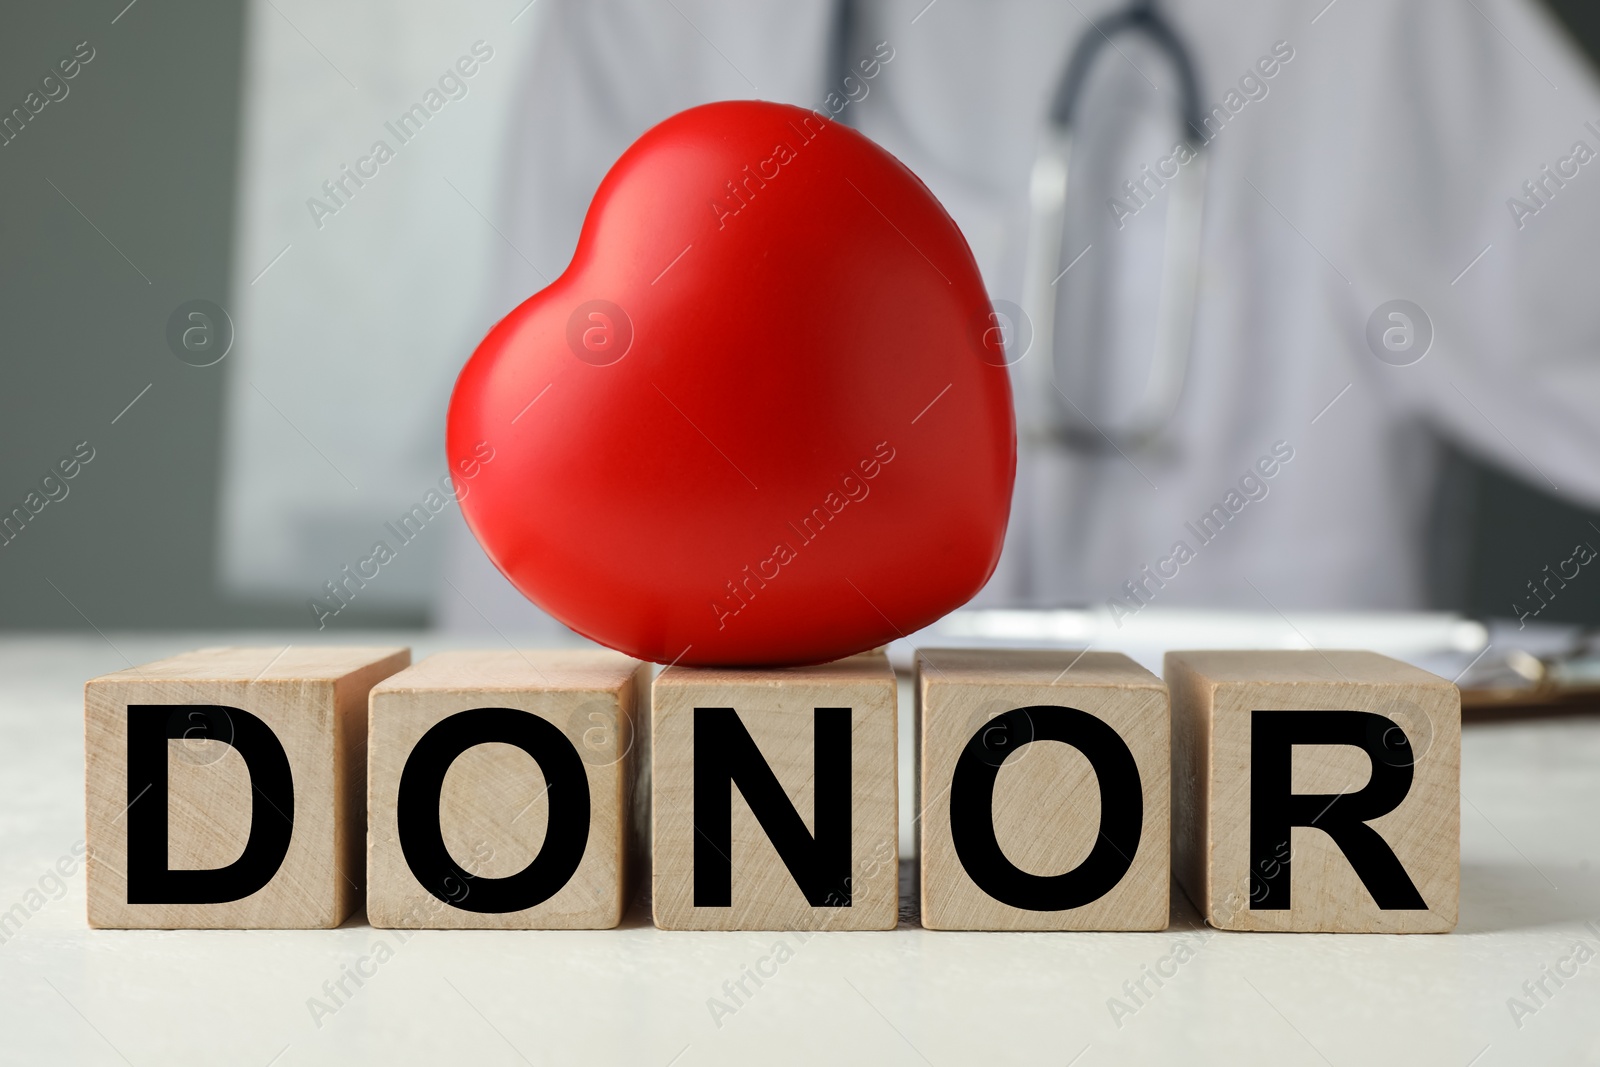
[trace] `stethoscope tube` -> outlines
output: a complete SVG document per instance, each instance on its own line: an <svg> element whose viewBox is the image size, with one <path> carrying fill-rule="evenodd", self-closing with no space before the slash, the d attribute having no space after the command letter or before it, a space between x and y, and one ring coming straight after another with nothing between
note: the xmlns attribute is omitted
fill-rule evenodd
<svg viewBox="0 0 1600 1067"><path fill-rule="evenodd" d="M1063 130L1070 126L1090 69L1099 52L1120 32L1142 32L1165 53L1177 77L1184 127L1203 142L1202 111L1195 67L1187 50L1170 24L1157 8L1153 0L1134 0L1128 7L1097 23L1079 39L1053 95L1049 115L1050 125Z"/></svg>
<svg viewBox="0 0 1600 1067"><path fill-rule="evenodd" d="M1090 27L1075 45L1053 93L1029 182L1030 218L1023 286L1023 307L1032 324L1031 358L1018 367L1019 429L1025 441L1094 454L1143 449L1158 439L1176 412L1187 371L1197 293L1206 174L1205 136L1195 64L1174 29L1153 0L1134 0L1126 7ZM1118 34L1143 34L1167 59L1176 78L1179 101L1180 136L1194 156L1171 181L1156 332L1156 352L1145 391L1129 416L1118 423L1095 422L1061 389L1056 379L1057 284L1062 279L1062 253L1075 119L1093 63ZM850 51L860 27L859 0L836 0L829 37L827 63L828 88L838 85L851 70ZM1009 337L1019 336L1014 323Z"/></svg>
<svg viewBox="0 0 1600 1067"><path fill-rule="evenodd" d="M1137 1L1093 26L1077 41L1053 95L1029 183L1030 219L1024 278L1024 308L1033 326L1031 350L1038 355L1018 368L1024 392L1020 428L1025 440L1096 455L1147 448L1159 438L1176 413L1188 367L1198 283L1206 165L1201 105L1195 69L1188 52L1152 0ZM1115 424L1094 421L1061 389L1056 374L1057 285L1063 277L1062 256L1075 117L1092 64L1119 33L1142 34L1164 54L1176 75L1180 110L1180 136L1194 157L1167 182L1171 186L1156 329L1156 353L1144 392L1128 416Z"/></svg>

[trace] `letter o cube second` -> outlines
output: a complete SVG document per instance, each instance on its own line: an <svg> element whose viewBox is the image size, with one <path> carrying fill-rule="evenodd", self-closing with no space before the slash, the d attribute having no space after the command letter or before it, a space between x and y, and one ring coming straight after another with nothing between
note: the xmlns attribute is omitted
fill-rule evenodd
<svg viewBox="0 0 1600 1067"><path fill-rule="evenodd" d="M925 928L952 930L1160 930L1168 926L1170 895L1169 788L1169 716L1166 690L1160 679L1119 653L1046 650L935 650L919 651L916 678L922 913Z"/></svg>

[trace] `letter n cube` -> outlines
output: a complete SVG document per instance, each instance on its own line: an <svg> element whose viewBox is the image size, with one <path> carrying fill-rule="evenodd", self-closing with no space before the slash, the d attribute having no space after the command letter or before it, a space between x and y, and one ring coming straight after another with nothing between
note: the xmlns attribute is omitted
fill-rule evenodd
<svg viewBox="0 0 1600 1067"><path fill-rule="evenodd" d="M883 654L865 654L818 666L768 669L667 668L656 679L652 702L653 900L656 925L664 929L771 930L891 930L898 922L897 697L895 677Z"/></svg>

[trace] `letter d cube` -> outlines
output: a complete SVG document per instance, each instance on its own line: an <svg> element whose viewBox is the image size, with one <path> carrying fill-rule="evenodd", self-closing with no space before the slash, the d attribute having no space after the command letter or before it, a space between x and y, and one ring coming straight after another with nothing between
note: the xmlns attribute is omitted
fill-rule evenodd
<svg viewBox="0 0 1600 1067"><path fill-rule="evenodd" d="M363 772L368 692L375 683L407 666L411 654L405 648L288 648L218 648L199 650L94 679L85 688L88 919L95 928L328 928L338 926L362 901Z"/></svg>

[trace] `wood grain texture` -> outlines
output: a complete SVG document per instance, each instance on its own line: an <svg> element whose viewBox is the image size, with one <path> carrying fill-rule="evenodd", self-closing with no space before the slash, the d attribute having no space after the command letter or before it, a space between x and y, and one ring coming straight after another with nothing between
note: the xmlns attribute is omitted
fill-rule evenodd
<svg viewBox="0 0 1600 1067"><path fill-rule="evenodd" d="M1447 932L1455 926L1459 908L1460 693L1450 681L1369 651L1254 651L1168 652L1164 671L1171 693L1173 718L1174 870L1185 891L1213 927L1232 930L1355 932ZM1381 758L1411 767L1412 781L1398 807L1367 822L1397 858L1426 908L1382 909L1335 839L1320 826L1293 826L1279 857L1258 858L1253 877L1251 852L1252 722L1256 711L1287 716L1300 711L1359 711L1384 716L1402 731L1410 752ZM1370 783L1378 760L1356 744L1294 744L1290 776L1292 793L1352 797ZM1287 878L1291 906L1283 910L1255 907L1277 878ZM1384 744L1394 744L1400 736L1384 729Z"/></svg>
<svg viewBox="0 0 1600 1067"><path fill-rule="evenodd" d="M1168 925L1170 896L1169 809L1169 728L1166 690L1160 679L1121 654L1046 650L919 650L916 671L919 836L922 924L930 930L1161 930ZM1131 864L1116 885L1093 902L1061 910L1029 910L997 900L976 883L957 854L952 835L950 794L953 772L970 739L999 714L1037 706L1075 708L1104 721L1126 743L1137 767L1143 800L1142 828ZM1035 741L1005 756L996 778L992 816L995 836L1006 859L1030 875L1051 876L1078 869L1095 845L1101 829L1101 798L1096 771L1082 752L1066 744Z"/></svg>
<svg viewBox="0 0 1600 1067"><path fill-rule="evenodd" d="M656 926L665 929L770 930L884 930L894 928L898 919L897 700L895 677L883 654L868 653L819 666L769 669L666 668L655 680L653 702L653 903ZM730 908L694 906L694 724L696 708L733 708L810 833L815 834L815 708L850 708L851 776L850 907L812 907L736 787L732 783L732 899Z"/></svg>
<svg viewBox="0 0 1600 1067"><path fill-rule="evenodd" d="M638 776L646 761L650 667L618 653L600 650L459 651L433 655L375 687L370 698L368 786L368 919L375 928L598 929L616 927L626 908L641 847L648 787ZM451 764L439 799L439 819L448 853L467 873L458 895L436 897L415 878L399 841L396 806L402 770L422 735L447 717L476 708L508 708L536 715L561 730L581 758L588 783L591 812L587 843L575 873L557 893L533 907L498 913L474 912L451 903L471 898L473 878L504 879L524 870L542 851L549 823L546 779L534 757L514 745L494 741L467 749Z"/></svg>
<svg viewBox="0 0 1600 1067"><path fill-rule="evenodd" d="M406 648L288 646L268 648L207 648L90 680L85 687L86 820L89 923L98 928L326 928L338 926L361 903L364 872L361 853L364 821L363 774L367 693L374 684L410 663ZM282 743L293 776L294 820L289 851L268 885L241 900L212 904L129 904L127 891L128 709L129 704L217 705L242 709L262 720ZM216 740L169 740L168 862L172 869L224 867L238 857L250 832L253 805L249 771L235 748Z"/></svg>

